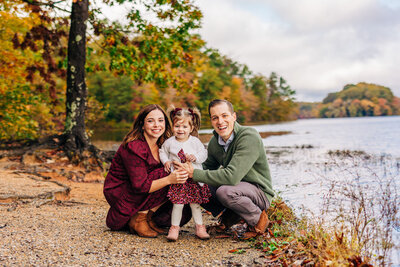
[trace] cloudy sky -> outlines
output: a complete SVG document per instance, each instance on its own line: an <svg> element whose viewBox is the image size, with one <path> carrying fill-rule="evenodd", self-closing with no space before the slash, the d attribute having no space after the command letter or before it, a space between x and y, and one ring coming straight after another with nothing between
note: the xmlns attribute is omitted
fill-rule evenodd
<svg viewBox="0 0 400 267"><path fill-rule="evenodd" d="M298 100L311 101L321 101L327 93L341 90L345 84L363 82L374 83L390 87L395 94L400 97L400 1L394 0L295 0L197 0L197 4L204 14L203 25L200 33L210 47L216 48L228 56L241 63L248 65L253 71L267 76L273 71L284 77L291 88L296 90Z"/></svg>
<svg viewBox="0 0 400 267"><path fill-rule="evenodd" d="M296 99L300 101L321 101L328 93L341 90L345 84L363 82L373 83L390 87L396 96L400 95L400 0L229 0L195 0L204 15L202 26L199 32L209 47L217 49L237 62L248 65L252 71L267 76L273 71L284 77L289 85L297 92Z"/></svg>

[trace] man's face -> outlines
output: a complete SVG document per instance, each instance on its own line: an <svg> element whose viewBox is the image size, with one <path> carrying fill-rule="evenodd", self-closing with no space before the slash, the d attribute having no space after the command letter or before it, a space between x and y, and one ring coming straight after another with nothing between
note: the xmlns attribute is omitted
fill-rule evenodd
<svg viewBox="0 0 400 267"><path fill-rule="evenodd" d="M226 103L222 103L215 106L210 109L210 113L211 123L214 129L219 136L226 142L232 134L234 126L234 122L236 121L236 113L231 113L227 104Z"/></svg>

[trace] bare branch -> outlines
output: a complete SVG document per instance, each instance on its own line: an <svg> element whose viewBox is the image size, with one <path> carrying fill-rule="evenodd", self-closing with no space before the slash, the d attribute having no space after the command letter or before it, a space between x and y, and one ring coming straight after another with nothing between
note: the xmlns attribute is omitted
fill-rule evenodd
<svg viewBox="0 0 400 267"><path fill-rule="evenodd" d="M64 2L65 2L64 0L56 1L57 2L50 1L46 3L44 3L39 1L33 0L22 0L22 2L24 2L30 5L40 6L44 6L49 7L55 9L57 9L64 12L71 13L71 11L57 6L57 4Z"/></svg>

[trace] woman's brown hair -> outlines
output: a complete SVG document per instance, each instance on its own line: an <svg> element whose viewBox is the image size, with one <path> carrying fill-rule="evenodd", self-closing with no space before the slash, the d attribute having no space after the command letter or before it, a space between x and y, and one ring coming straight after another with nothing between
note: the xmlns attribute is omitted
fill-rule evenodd
<svg viewBox="0 0 400 267"><path fill-rule="evenodd" d="M146 117L151 111L155 110L159 110L163 113L164 117L165 125L165 130L162 136L161 135L157 141L158 148L159 147L161 147L165 140L172 136L172 131L170 122L166 113L159 105L155 104L151 104L142 108L134 122L132 128L124 138L121 145L125 146L130 142L144 137L143 131L144 121Z"/></svg>

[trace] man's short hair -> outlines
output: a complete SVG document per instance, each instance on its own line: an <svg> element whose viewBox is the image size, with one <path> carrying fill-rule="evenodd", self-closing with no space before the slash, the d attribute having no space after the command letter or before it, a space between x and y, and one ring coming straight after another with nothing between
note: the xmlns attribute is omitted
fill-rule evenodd
<svg viewBox="0 0 400 267"><path fill-rule="evenodd" d="M211 116L210 109L215 106L218 105L225 103L228 107L230 112L233 114L234 113L234 109L232 103L231 104L228 100L222 99L215 99L213 100L209 103L208 110L210 116Z"/></svg>

